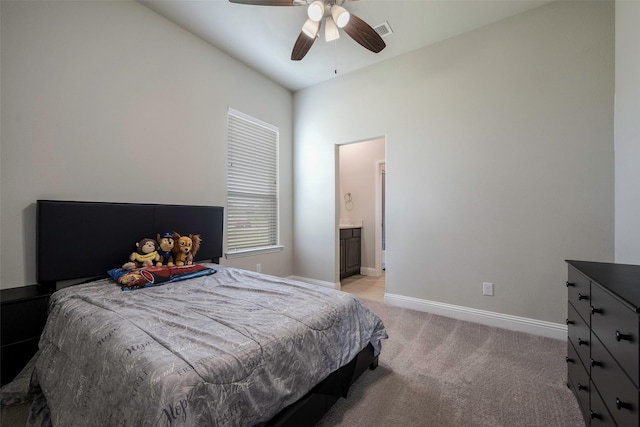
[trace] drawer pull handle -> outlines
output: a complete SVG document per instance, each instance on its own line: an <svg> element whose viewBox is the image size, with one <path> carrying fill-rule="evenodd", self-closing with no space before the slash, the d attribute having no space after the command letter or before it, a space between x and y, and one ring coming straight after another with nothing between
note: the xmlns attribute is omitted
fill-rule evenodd
<svg viewBox="0 0 640 427"><path fill-rule="evenodd" d="M603 417L599 414L593 411L590 411L590 415L591 419L597 419L601 420L602 418Z"/></svg>
<svg viewBox="0 0 640 427"><path fill-rule="evenodd" d="M581 390L588 391L588 386L583 385L579 383L578 384L578 390Z"/></svg>
<svg viewBox="0 0 640 427"><path fill-rule="evenodd" d="M574 359L567 356L565 358L566 363L574 363Z"/></svg>
<svg viewBox="0 0 640 427"><path fill-rule="evenodd" d="M594 367L598 366L600 367L602 366L602 362L596 361L592 359L591 360L591 366Z"/></svg>
<svg viewBox="0 0 640 427"><path fill-rule="evenodd" d="M603 313L603 311L602 309L598 309L593 306L591 306L591 314L599 314Z"/></svg>
<svg viewBox="0 0 640 427"><path fill-rule="evenodd" d="M576 323L574 321L570 320L567 318L566 320L566 324L568 325Z"/></svg>
<svg viewBox="0 0 640 427"><path fill-rule="evenodd" d="M578 344L580 345L584 345L588 346L588 341L584 340L583 340L580 338L578 338Z"/></svg>
<svg viewBox="0 0 640 427"><path fill-rule="evenodd" d="M632 409L632 405L628 403L623 402L618 398L616 398L616 406L618 410L622 409L626 409L630 410Z"/></svg>
<svg viewBox="0 0 640 427"><path fill-rule="evenodd" d="M575 286L574 284L568 281L566 283L566 287L570 287Z"/></svg>
<svg viewBox="0 0 640 427"><path fill-rule="evenodd" d="M626 340L627 341L632 341L632 339L631 335L625 334L620 333L617 329L616 331L616 341Z"/></svg>
<svg viewBox="0 0 640 427"><path fill-rule="evenodd" d="M589 300L588 295L583 295L580 293L578 293L578 300Z"/></svg>

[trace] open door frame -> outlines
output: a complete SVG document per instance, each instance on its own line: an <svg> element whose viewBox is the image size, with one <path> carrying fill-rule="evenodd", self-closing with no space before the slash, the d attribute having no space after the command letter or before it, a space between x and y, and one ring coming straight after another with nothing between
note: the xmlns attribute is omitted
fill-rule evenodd
<svg viewBox="0 0 640 427"><path fill-rule="evenodd" d="M373 269L369 267L364 275L379 277L383 275L382 262L382 202L383 204L382 191L381 172L386 166L386 162L387 136L382 136L344 143L335 144L335 197L336 249L336 273L337 283L339 284L340 257L339 238L340 205L342 201L340 195L340 146L373 141L382 139L384 142L384 160L379 160L371 167L375 167L376 172L375 176L374 219L375 223L374 238L374 259L375 264Z"/></svg>
<svg viewBox="0 0 640 427"><path fill-rule="evenodd" d="M376 161L376 173L375 196L375 231L374 235L375 241L375 276L379 278L382 274L382 235L383 231L382 226L382 222L383 218L382 213L383 209L382 184L382 175L386 165L386 154L384 161Z"/></svg>

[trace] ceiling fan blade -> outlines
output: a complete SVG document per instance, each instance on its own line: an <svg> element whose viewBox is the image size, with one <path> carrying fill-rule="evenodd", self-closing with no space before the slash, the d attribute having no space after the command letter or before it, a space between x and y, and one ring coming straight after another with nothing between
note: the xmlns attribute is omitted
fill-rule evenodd
<svg viewBox="0 0 640 427"><path fill-rule="evenodd" d="M297 0L228 0L232 3L243 4L247 5L270 6L298 6L306 4L306 2Z"/></svg>
<svg viewBox="0 0 640 427"><path fill-rule="evenodd" d="M370 26L364 21L351 13L348 24L343 29L352 39L367 49L375 53L378 53L384 49L386 45L379 34Z"/></svg>
<svg viewBox="0 0 640 427"><path fill-rule="evenodd" d="M296 61L302 60L305 56L315 41L317 37L311 38L309 37L301 31L294 45L291 56L291 60Z"/></svg>

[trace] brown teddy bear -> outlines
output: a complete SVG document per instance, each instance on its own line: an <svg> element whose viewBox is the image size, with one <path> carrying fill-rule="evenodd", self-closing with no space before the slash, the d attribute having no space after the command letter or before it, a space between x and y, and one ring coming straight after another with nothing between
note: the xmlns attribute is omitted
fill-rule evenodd
<svg viewBox="0 0 640 427"><path fill-rule="evenodd" d="M176 232L173 233L174 245L173 250L175 266L192 265L194 257L200 247L201 239L198 234L195 235L191 234L187 236L182 236Z"/></svg>

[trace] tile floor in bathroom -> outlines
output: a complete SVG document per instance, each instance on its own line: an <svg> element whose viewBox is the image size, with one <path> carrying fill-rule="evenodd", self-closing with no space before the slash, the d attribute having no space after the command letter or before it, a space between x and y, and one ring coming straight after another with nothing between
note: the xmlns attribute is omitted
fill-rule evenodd
<svg viewBox="0 0 640 427"><path fill-rule="evenodd" d="M385 283L385 276L384 271L382 276L378 277L357 275L351 276L341 280L341 290L357 296L362 299L366 299L384 303Z"/></svg>

